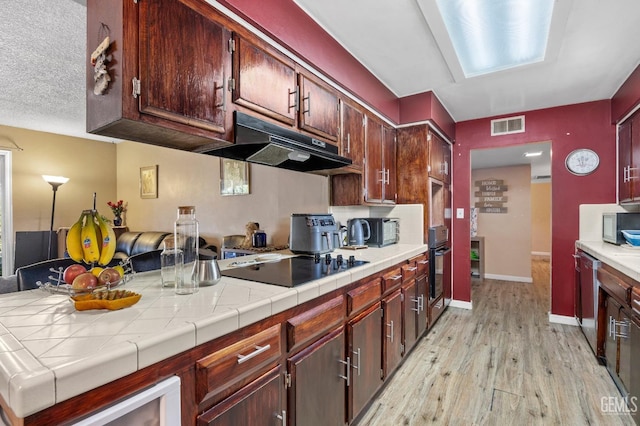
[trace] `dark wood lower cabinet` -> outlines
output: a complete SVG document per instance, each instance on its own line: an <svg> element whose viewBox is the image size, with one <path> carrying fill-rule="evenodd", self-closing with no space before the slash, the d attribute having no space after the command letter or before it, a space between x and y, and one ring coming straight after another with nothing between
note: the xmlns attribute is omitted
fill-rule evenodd
<svg viewBox="0 0 640 426"><path fill-rule="evenodd" d="M400 363L402 359L404 347L402 336L402 320L403 316L402 307L402 297L401 290L398 289L384 299L382 304L383 310L383 371L385 380ZM408 322L415 324L415 315L407 318Z"/></svg>
<svg viewBox="0 0 640 426"><path fill-rule="evenodd" d="M197 419L198 426L225 426L248 425L273 425L284 424L284 417L286 413L283 409L283 378L279 366L274 368L256 380L202 414Z"/></svg>
<svg viewBox="0 0 640 426"><path fill-rule="evenodd" d="M299 353L288 359L287 364L287 370L291 377L287 403L288 409L288 417L287 426L310 426L343 425L346 421L346 388L349 375L349 366L344 355L345 345L345 337L344 328L340 327Z"/></svg>
<svg viewBox="0 0 640 426"><path fill-rule="evenodd" d="M419 310L420 302L416 294L416 281L411 281L404 284L401 289L403 297L402 304L403 304L404 324L404 339L405 351L407 351L414 346L417 341L418 334L417 329L418 328L417 317Z"/></svg>
<svg viewBox="0 0 640 426"><path fill-rule="evenodd" d="M382 384L382 313L380 301L354 318L347 324L348 342L348 356L350 357L352 366L349 390L349 420L354 419L366 405Z"/></svg>

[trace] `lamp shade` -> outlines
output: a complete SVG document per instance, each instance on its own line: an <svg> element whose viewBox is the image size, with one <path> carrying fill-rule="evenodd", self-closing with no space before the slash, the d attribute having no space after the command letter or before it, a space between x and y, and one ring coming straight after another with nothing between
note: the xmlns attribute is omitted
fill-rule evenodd
<svg viewBox="0 0 640 426"><path fill-rule="evenodd" d="M43 179L47 182L51 184L56 184L61 185L65 183L70 179L68 178L63 176L43 175L42 174Z"/></svg>

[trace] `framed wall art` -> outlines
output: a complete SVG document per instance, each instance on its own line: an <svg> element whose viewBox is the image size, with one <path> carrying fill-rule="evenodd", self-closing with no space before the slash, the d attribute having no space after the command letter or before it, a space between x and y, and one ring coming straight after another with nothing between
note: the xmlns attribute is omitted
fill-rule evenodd
<svg viewBox="0 0 640 426"><path fill-rule="evenodd" d="M153 166L140 167L140 198L145 199L158 198L158 164Z"/></svg>
<svg viewBox="0 0 640 426"><path fill-rule="evenodd" d="M220 192L222 196L233 195L246 195L250 193L249 164L243 161L221 158L220 163Z"/></svg>

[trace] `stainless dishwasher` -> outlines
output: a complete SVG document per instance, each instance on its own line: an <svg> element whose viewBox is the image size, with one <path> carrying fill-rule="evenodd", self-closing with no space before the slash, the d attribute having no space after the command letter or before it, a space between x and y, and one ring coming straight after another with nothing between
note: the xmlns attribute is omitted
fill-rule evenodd
<svg viewBox="0 0 640 426"><path fill-rule="evenodd" d="M595 356L597 357L597 324L598 302L598 292L597 269L602 265L600 261L581 251L576 257L576 267L579 279L577 292L576 309L576 318Z"/></svg>

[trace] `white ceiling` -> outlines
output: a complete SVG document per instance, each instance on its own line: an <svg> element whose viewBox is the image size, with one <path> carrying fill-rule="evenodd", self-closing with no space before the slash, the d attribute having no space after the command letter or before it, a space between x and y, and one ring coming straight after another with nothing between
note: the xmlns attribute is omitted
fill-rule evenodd
<svg viewBox="0 0 640 426"><path fill-rule="evenodd" d="M541 63L468 79L464 78L433 0L294 0L399 97L432 90L456 121L610 98L640 61L640 0L557 0L553 19L547 59ZM86 0L0 0L0 124L94 139L110 140L85 133L85 90Z"/></svg>

